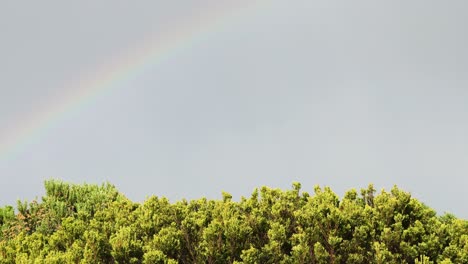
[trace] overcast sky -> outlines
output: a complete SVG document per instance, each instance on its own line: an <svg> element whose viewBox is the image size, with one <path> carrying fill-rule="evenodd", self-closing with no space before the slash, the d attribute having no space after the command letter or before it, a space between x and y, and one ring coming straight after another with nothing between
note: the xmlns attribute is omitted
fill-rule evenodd
<svg viewBox="0 0 468 264"><path fill-rule="evenodd" d="M220 198L222 189L237 197L250 194L255 187L264 186L289 188L294 180L301 182L305 191L313 192L314 184L327 185L340 195L350 188L362 188L373 182L378 190L397 185L441 213L447 211L467 219L468 157L468 5L466 1L260 1L239 1L235 9L230 10L226 1L145 1L135 2L108 0L71 2L57 1L4 1L0 10L0 137L3 141L33 117L38 118L49 109L60 109L60 99L78 89L74 83L88 75L108 69L129 51L140 48L149 37L158 40L190 23L199 15L206 21L183 43L164 58L147 64L126 80L113 83L110 91L81 106L66 110L61 119L52 123L31 141L24 144L15 155L4 154L0 161L1 192L0 204L13 204L18 198L30 199L43 194L43 180L53 177L77 183L99 183L110 181L132 200L139 201L150 195L166 196L172 200L199 197Z"/></svg>

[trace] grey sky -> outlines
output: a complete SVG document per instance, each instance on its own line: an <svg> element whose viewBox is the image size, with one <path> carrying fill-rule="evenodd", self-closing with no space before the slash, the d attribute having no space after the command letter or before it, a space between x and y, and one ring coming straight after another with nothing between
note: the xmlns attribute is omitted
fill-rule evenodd
<svg viewBox="0 0 468 264"><path fill-rule="evenodd" d="M13 158L0 160L0 174L2 178L1 204L14 203L18 197L30 199L43 193L42 181L53 176L67 181L100 183L109 180L131 199L139 201L152 194L166 196L171 199L208 197L217 199L223 189L237 197L250 194L253 188L264 185L288 189L293 181L301 181L304 190L312 192L314 184L329 185L340 195L349 188L362 188L373 182L378 189L398 185L441 213L447 211L468 219L466 190L468 186L468 48L466 1L272 1L258 2L257 6L238 10L217 29L212 30L174 52L161 63L148 65L137 75L117 85L113 91L66 115ZM210 14L222 1L148 1L138 3L114 1L79 1L71 4L60 1L44 1L22 4L17 1L4 1L0 11L0 137L14 131L23 121L55 103L54 99L71 92L74 82L100 68L132 49L138 48L148 36L163 36L188 17L198 13Z"/></svg>

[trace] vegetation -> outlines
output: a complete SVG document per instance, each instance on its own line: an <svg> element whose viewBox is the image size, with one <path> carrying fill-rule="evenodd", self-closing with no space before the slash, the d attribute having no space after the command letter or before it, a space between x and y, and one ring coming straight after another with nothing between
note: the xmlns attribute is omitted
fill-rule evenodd
<svg viewBox="0 0 468 264"><path fill-rule="evenodd" d="M228 193L223 193L220 200L201 199L171 203L165 198L152 197L141 203L135 203L120 194L113 185L76 185L54 180L45 182L46 195L40 201L18 202L16 209L10 206L0 208L0 263L334 263L468 263L468 222L448 214L439 217L433 210L396 187L387 192L383 191L377 194L372 185L360 192L349 190L341 200L329 187L321 188L316 186L312 195L302 191L300 184L294 183L292 189L286 191L264 187L255 190L249 198L243 198L236 203Z"/></svg>

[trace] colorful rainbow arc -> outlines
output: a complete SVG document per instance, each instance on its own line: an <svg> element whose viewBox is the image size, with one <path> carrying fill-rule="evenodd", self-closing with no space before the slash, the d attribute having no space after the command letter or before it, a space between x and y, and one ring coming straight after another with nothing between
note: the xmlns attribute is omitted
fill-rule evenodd
<svg viewBox="0 0 468 264"><path fill-rule="evenodd" d="M240 16L243 12L260 6L260 0L236 2L236 5L220 5L204 14L198 14L185 19L172 28L170 32L163 36L151 37L144 41L136 48L116 60L107 63L98 70L93 71L93 75L88 78L82 78L76 85L72 93L55 99L49 108L40 111L30 116L14 129L9 129L9 134L0 139L0 160L14 157L32 143L39 140L51 128L73 112L78 111L97 98L112 91L120 83L132 78L151 65L160 63L169 57L178 50L191 45L204 36L220 31L230 22Z"/></svg>

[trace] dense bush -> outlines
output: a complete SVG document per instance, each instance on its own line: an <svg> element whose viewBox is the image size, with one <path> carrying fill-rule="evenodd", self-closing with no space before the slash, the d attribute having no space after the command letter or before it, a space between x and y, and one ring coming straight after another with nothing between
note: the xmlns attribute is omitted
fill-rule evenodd
<svg viewBox="0 0 468 264"><path fill-rule="evenodd" d="M456 218L452 215L437 216L433 210L396 187L389 192L383 191L378 194L371 185L359 193L351 189L341 199L327 187L315 187L313 196L301 191L298 183L293 184L293 189L285 191L263 187L254 191L250 198L243 198L238 202L232 201L231 195L223 192L221 200L203 199L170 203L166 198L152 197L141 203L135 203L126 198L111 185L75 185L52 180L45 183L46 194L41 201L19 202L15 210L12 206L0 207L0 263L334 263L468 263L468 221Z"/></svg>

